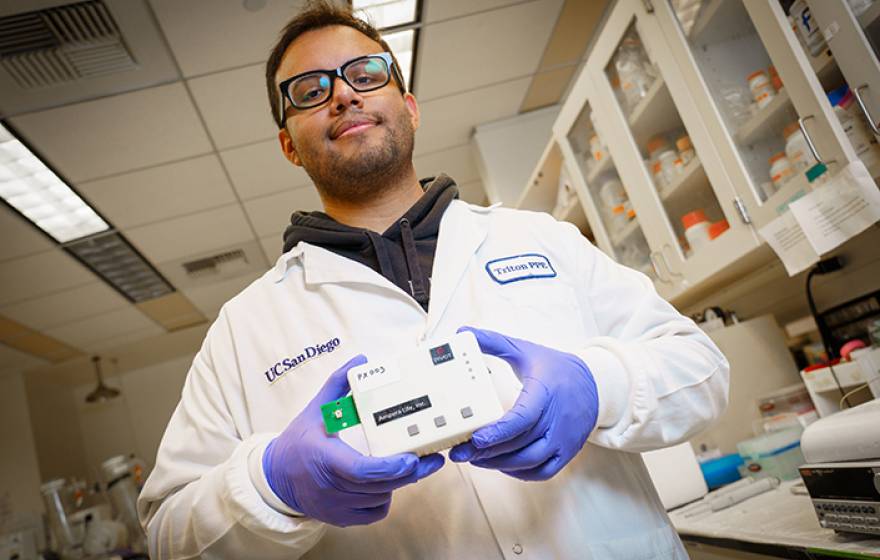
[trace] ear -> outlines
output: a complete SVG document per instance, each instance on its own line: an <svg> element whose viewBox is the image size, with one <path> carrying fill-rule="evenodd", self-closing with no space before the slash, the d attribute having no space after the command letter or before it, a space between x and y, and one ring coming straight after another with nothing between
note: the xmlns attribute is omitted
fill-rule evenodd
<svg viewBox="0 0 880 560"><path fill-rule="evenodd" d="M302 168L302 162L297 152L292 139L287 129L285 128L279 131L278 136L282 151L285 157L293 164Z"/></svg>
<svg viewBox="0 0 880 560"><path fill-rule="evenodd" d="M408 92L404 94L404 102L407 110L410 114L410 119L414 130L418 129L420 121L420 111L418 103L415 97L410 93Z"/></svg>

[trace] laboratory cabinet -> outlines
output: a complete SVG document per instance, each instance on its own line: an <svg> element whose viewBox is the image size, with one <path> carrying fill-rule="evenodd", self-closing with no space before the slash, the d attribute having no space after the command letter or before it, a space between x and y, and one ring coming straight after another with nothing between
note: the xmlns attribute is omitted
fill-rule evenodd
<svg viewBox="0 0 880 560"><path fill-rule="evenodd" d="M840 34L858 26L858 37L840 38L831 32L826 43L810 38L789 19L780 0L619 0L610 10L589 55L559 113L546 151L517 206L550 211L565 219L576 219L598 247L620 262L648 274L662 296L678 302L726 279L766 264L773 256L757 231L787 211L788 204L812 190L818 162L827 166L826 179L861 158L875 179L880 176L880 159L871 160L840 119L840 88L851 85L850 105L859 102L862 113L880 118L880 72L876 48L880 41L880 1L858 0L869 7L854 11L855 0L796 0L790 10L817 10L811 25L829 25ZM576 201L556 197L565 188L576 194Z"/></svg>

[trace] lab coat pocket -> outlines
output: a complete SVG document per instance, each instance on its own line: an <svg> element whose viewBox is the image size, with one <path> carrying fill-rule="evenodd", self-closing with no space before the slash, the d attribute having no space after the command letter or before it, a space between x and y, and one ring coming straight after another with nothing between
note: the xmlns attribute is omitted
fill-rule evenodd
<svg viewBox="0 0 880 560"><path fill-rule="evenodd" d="M671 526L667 526L635 536L591 543L589 547L591 553L590 558L609 560L683 560L688 558L677 535Z"/></svg>

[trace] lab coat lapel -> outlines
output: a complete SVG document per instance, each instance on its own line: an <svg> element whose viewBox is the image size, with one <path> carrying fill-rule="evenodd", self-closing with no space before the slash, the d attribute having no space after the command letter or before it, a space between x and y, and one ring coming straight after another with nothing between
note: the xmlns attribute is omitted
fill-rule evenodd
<svg viewBox="0 0 880 560"><path fill-rule="evenodd" d="M325 283L353 283L368 284L393 291L409 300L421 310L417 302L393 283L380 274L369 267L320 247L301 241L290 253L285 260L278 262L276 272L276 281L282 280L294 262L301 262L304 272L304 279L307 284L315 285Z"/></svg>
<svg viewBox="0 0 880 560"><path fill-rule="evenodd" d="M441 221L433 266L427 328L425 334L430 335L442 318L456 289L470 266L474 255L485 240L488 231L489 213L494 207L486 208L473 207L460 200L454 200L445 213Z"/></svg>

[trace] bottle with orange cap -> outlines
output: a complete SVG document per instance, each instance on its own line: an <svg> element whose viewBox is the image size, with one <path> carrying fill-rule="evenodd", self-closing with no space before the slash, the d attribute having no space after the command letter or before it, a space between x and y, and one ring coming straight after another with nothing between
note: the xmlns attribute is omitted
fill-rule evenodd
<svg viewBox="0 0 880 560"><path fill-rule="evenodd" d="M778 152L769 158L770 169L769 173L774 189L779 190L785 182L789 180L795 173L786 156L785 152Z"/></svg>
<svg viewBox="0 0 880 560"><path fill-rule="evenodd" d="M766 107L772 101L776 94L771 82L765 70L761 69L752 73L746 78L753 98L759 109Z"/></svg>

